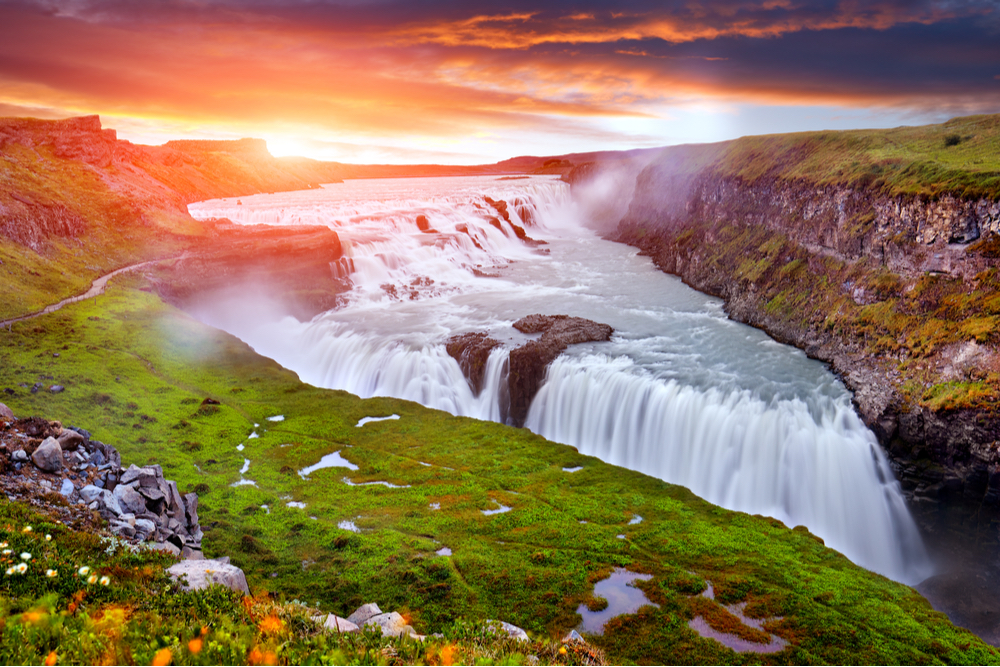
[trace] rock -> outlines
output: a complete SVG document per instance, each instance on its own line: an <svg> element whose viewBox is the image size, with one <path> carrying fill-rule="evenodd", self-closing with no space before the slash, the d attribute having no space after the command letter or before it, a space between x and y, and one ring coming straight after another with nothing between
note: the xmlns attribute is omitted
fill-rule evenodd
<svg viewBox="0 0 1000 667"><path fill-rule="evenodd" d="M63 392L65 389L65 387L61 385L53 385L49 387L49 391L54 394Z"/></svg>
<svg viewBox="0 0 1000 667"><path fill-rule="evenodd" d="M509 623L490 619L486 622L488 626L499 632L501 632L516 640L525 641L531 641L526 632L526 631L519 627Z"/></svg>
<svg viewBox="0 0 1000 667"><path fill-rule="evenodd" d="M23 463L29 461L29 456L22 448L13 452L12 459L16 462Z"/></svg>
<svg viewBox="0 0 1000 667"><path fill-rule="evenodd" d="M11 422L15 420L14 414L10 408L4 404L0 402L0 420Z"/></svg>
<svg viewBox="0 0 1000 667"><path fill-rule="evenodd" d="M562 643L578 642L585 643L585 639L575 630L571 630L562 640Z"/></svg>
<svg viewBox="0 0 1000 667"><path fill-rule="evenodd" d="M383 636L397 637L401 635L414 634L414 629L406 623L405 619L396 611L375 615L364 622L362 626L377 626L381 628Z"/></svg>
<svg viewBox="0 0 1000 667"><path fill-rule="evenodd" d="M84 436L75 431L67 429L60 434L57 439L63 451L79 450L77 449L86 442Z"/></svg>
<svg viewBox="0 0 1000 667"><path fill-rule="evenodd" d="M129 486L118 484L113 492L114 496L118 501L123 511L133 513L138 515L146 511L145 500L139 493Z"/></svg>
<svg viewBox="0 0 1000 667"><path fill-rule="evenodd" d="M46 472L54 473L63 468L62 450L57 440L52 437L48 437L42 442L31 456L32 461L36 467Z"/></svg>
<svg viewBox="0 0 1000 667"><path fill-rule="evenodd" d="M123 511L120 502L115 494L105 488L102 493L98 501L99 506L105 508L113 514L119 516L123 514Z"/></svg>
<svg viewBox="0 0 1000 667"><path fill-rule="evenodd" d="M124 522L111 522L111 530L116 534L126 538L133 538L136 534L135 528L129 524Z"/></svg>
<svg viewBox="0 0 1000 667"><path fill-rule="evenodd" d="M60 494L68 498L71 497L75 490L75 488L71 480L67 479L63 479L61 487L59 491Z"/></svg>
<svg viewBox="0 0 1000 667"><path fill-rule="evenodd" d="M200 549L193 549L189 546L185 545L181 550L181 554L180 554L183 559L194 560L205 560L203 553Z"/></svg>
<svg viewBox="0 0 1000 667"><path fill-rule="evenodd" d="M102 489L95 485L90 484L83 487L80 491L80 497L83 503L88 505L99 498L102 494Z"/></svg>
<svg viewBox="0 0 1000 667"><path fill-rule="evenodd" d="M135 528L137 535L144 539L152 535L156 532L156 525L152 520L143 518L135 519Z"/></svg>
<svg viewBox="0 0 1000 667"><path fill-rule="evenodd" d="M181 550L175 545L169 542L158 542L152 545L153 550L163 551L171 554L177 556L181 555Z"/></svg>
<svg viewBox="0 0 1000 667"><path fill-rule="evenodd" d="M522 427L531 402L542 383L547 366L570 345L586 342L609 341L613 331L612 327L582 318L561 315L549 316L535 314L520 319L512 325L524 334L542 333L541 337L511 351L509 358L508 385L510 408L504 421Z"/></svg>
<svg viewBox="0 0 1000 667"><path fill-rule="evenodd" d="M330 613L322 622L323 627L342 633L357 632L361 629L355 623Z"/></svg>
<svg viewBox="0 0 1000 667"><path fill-rule="evenodd" d="M451 337L446 343L446 352L458 362L475 395L480 393L488 359L493 349L501 345L499 341L489 337L484 333L468 333Z"/></svg>
<svg viewBox="0 0 1000 667"><path fill-rule="evenodd" d="M383 613L376 603L367 603L358 608L355 612L350 615L347 620L359 626L363 626L368 620Z"/></svg>
<svg viewBox="0 0 1000 667"><path fill-rule="evenodd" d="M200 590L215 584L223 585L235 591L239 591L249 596L249 588L247 584L245 575L241 569L233 565L216 560L184 560L170 567L167 571L170 576L181 583L182 590Z"/></svg>
<svg viewBox="0 0 1000 667"><path fill-rule="evenodd" d="M164 493L158 488L154 487L140 486L137 490L139 494L143 496L150 501L160 501L164 500Z"/></svg>
<svg viewBox="0 0 1000 667"><path fill-rule="evenodd" d="M188 493L183 496L183 498L185 509L188 519L188 526L193 527L198 526L199 520L197 511L198 497L196 493Z"/></svg>

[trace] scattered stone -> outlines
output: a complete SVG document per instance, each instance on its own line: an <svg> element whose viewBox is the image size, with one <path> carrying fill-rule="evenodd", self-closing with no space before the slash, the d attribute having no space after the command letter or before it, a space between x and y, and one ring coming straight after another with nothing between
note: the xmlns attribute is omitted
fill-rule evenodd
<svg viewBox="0 0 1000 667"><path fill-rule="evenodd" d="M10 408L4 404L0 402L0 420L11 422L15 420L14 414Z"/></svg>
<svg viewBox="0 0 1000 667"><path fill-rule="evenodd" d="M506 622L491 619L486 621L486 624L498 632L501 632L516 640L525 641L531 641L526 632L526 631L519 627Z"/></svg>
<svg viewBox="0 0 1000 667"><path fill-rule="evenodd" d="M29 457L27 453L22 449L20 449L13 452L12 459L16 462L20 463L24 463L28 461Z"/></svg>
<svg viewBox="0 0 1000 667"><path fill-rule="evenodd" d="M163 551L171 554L177 556L181 555L181 549L177 547L177 546L170 542L157 542L151 547L155 550Z"/></svg>
<svg viewBox="0 0 1000 667"><path fill-rule="evenodd" d="M49 391L54 394L63 392L65 389L65 387L61 385L53 385L49 387Z"/></svg>
<svg viewBox="0 0 1000 667"><path fill-rule="evenodd" d="M364 627L373 626L379 626L383 636L396 637L406 634L406 635L415 634L414 630L398 612L394 611L377 615L370 618L363 623Z"/></svg>
<svg viewBox="0 0 1000 667"><path fill-rule="evenodd" d="M360 630L359 626L346 619L340 617L330 613L322 622L323 627L342 633L357 632Z"/></svg>
<svg viewBox="0 0 1000 667"><path fill-rule="evenodd" d="M77 450L80 446L85 444L86 440L83 435L73 430L66 429L59 435L57 439L63 451L68 451Z"/></svg>
<svg viewBox="0 0 1000 667"><path fill-rule="evenodd" d="M32 461L36 467L46 472L54 473L63 468L62 450L57 440L52 437L47 437L38 447L31 456Z"/></svg>
<svg viewBox="0 0 1000 667"><path fill-rule="evenodd" d="M70 479L63 479L61 487L59 491L60 494L67 498L71 497L75 490L75 487Z"/></svg>
<svg viewBox="0 0 1000 667"><path fill-rule="evenodd" d="M88 505L98 499L102 494L102 489L95 485L91 484L83 487L80 491L80 497L82 502Z"/></svg>
<svg viewBox="0 0 1000 667"><path fill-rule="evenodd" d="M376 603L367 603L358 608L355 612L350 615L347 620L359 626L363 626L368 620L383 613Z"/></svg>
<svg viewBox="0 0 1000 667"><path fill-rule="evenodd" d="M585 639L575 630L571 630L562 640L562 643L578 642L585 643Z"/></svg>
<svg viewBox="0 0 1000 667"><path fill-rule="evenodd" d="M142 513L145 509L145 501L143 497L131 487L124 484L120 484L115 487L113 494L124 511L136 514Z"/></svg>
<svg viewBox="0 0 1000 667"><path fill-rule="evenodd" d="M184 560L170 567L167 571L170 576L181 583L182 590L200 590L215 584L219 584L249 596L249 589L245 575L241 569L221 560L209 560Z"/></svg>

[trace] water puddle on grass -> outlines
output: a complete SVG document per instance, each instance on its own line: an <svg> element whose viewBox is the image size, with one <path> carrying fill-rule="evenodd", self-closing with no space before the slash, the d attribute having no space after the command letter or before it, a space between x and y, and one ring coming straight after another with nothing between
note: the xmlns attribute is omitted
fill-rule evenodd
<svg viewBox="0 0 1000 667"><path fill-rule="evenodd" d="M356 483L346 477L342 481L349 486L356 486L354 487L367 486L380 485L395 489L404 488L410 488L410 485L397 485L384 481L373 481L360 483Z"/></svg>
<svg viewBox="0 0 1000 667"><path fill-rule="evenodd" d="M259 438L259 435L254 431L248 436L248 440L251 439L255 439Z"/></svg>
<svg viewBox="0 0 1000 667"><path fill-rule="evenodd" d="M565 472L572 473L577 472L583 469L583 466L577 466L573 467L564 467L561 469Z"/></svg>
<svg viewBox="0 0 1000 667"><path fill-rule="evenodd" d="M240 443L236 448L238 452L239 451L241 452L245 449L244 444Z"/></svg>
<svg viewBox="0 0 1000 667"><path fill-rule="evenodd" d="M635 525L640 523L643 521L643 517L642 517L638 515L633 515L633 518L629 521L629 525Z"/></svg>
<svg viewBox="0 0 1000 667"><path fill-rule="evenodd" d="M608 604L605 609L595 612L589 610L585 604L581 604L576 611L584 618L577 630L598 635L603 634L604 625L613 618L622 615L634 613L643 606L660 607L648 600L643 591L631 585L634 580L648 581L653 575L634 573L622 568L616 568L607 579L597 582L594 587L593 597L606 599Z"/></svg>
<svg viewBox="0 0 1000 667"><path fill-rule="evenodd" d="M343 520L338 523L338 528L349 531L357 533L361 532L359 528L355 525L353 521ZM313 516L309 518L314 518Z"/></svg>
<svg viewBox="0 0 1000 667"><path fill-rule="evenodd" d="M700 615L688 622L688 626L704 638L712 639L737 652L767 654L780 652L787 646L787 642L778 636L770 634L770 641L766 644L749 641L738 636L711 628L703 616ZM722 606L742 623L747 626L766 633L763 626L765 621L772 620L780 620L781 616L768 619L756 619L748 617L743 613L747 602L742 602L735 604ZM706 582L708 588L700 595L715 601L714 588L710 582Z"/></svg>
<svg viewBox="0 0 1000 667"><path fill-rule="evenodd" d="M295 501L286 502L286 506L299 509L306 509L306 503Z"/></svg>
<svg viewBox="0 0 1000 667"><path fill-rule="evenodd" d="M514 508L503 505L496 500L492 500L498 507L497 509L487 510L483 510L481 511L484 515L489 516L509 512Z"/></svg>
<svg viewBox="0 0 1000 667"><path fill-rule="evenodd" d="M251 462L249 459L244 459L244 463L242 467L239 472L242 475L248 472Z"/></svg>
<svg viewBox="0 0 1000 667"><path fill-rule="evenodd" d="M436 555L441 556L451 556L453 552L450 548L446 547L442 547L442 548L436 551Z"/></svg>
<svg viewBox="0 0 1000 667"><path fill-rule="evenodd" d="M256 481L249 479L243 478L238 481L231 484L230 487L247 486L257 486Z"/></svg>
<svg viewBox="0 0 1000 667"><path fill-rule="evenodd" d="M280 422L284 421L285 417L282 415L277 415L266 418L267 421L274 422Z"/></svg>
<svg viewBox="0 0 1000 667"><path fill-rule="evenodd" d="M361 427L370 422L374 422L390 420L396 420L400 419L399 415L395 414L385 417L365 417L359 420L355 427Z"/></svg>
<svg viewBox="0 0 1000 667"><path fill-rule="evenodd" d="M340 454L340 450L323 456L319 462L311 466L309 466L298 471L299 476L303 479L307 479L310 474L317 470L334 467L344 467L353 470L359 470L358 466L351 463L345 459Z"/></svg>
<svg viewBox="0 0 1000 667"><path fill-rule="evenodd" d="M428 507L432 510L440 510L440 503L438 502L434 502L436 503L430 503Z"/></svg>

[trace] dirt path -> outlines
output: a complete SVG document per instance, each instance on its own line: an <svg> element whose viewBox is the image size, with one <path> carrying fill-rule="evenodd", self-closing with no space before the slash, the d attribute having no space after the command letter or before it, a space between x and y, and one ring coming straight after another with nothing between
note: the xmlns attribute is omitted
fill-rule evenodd
<svg viewBox="0 0 1000 667"><path fill-rule="evenodd" d="M67 305L103 294L109 280L117 275L162 262L180 259L185 256L181 256L147 261L126 266L101 276L94 280L88 290L78 295L69 297L35 312L17 317L4 320L0 320L0 328L5 327L9 328L12 324L54 312Z"/></svg>

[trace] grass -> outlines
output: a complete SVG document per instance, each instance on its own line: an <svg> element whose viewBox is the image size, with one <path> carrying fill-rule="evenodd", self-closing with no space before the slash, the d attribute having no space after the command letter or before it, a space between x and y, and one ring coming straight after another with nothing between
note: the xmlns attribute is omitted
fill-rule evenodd
<svg viewBox="0 0 1000 667"><path fill-rule="evenodd" d="M498 618L524 627L539 641L559 637L579 622L575 609L592 598L592 584L616 566L654 575L644 586L662 607L615 620L606 635L592 639L615 662L704 662L995 663L1000 655L968 632L954 627L911 589L860 569L801 530L790 530L773 519L726 511L700 500L685 489L603 463L519 429L452 416L394 399L360 399L346 393L312 388L230 336L200 324L142 291L139 277L114 280L108 295L0 331L0 386L16 391L3 399L19 415L39 415L90 428L95 438L117 446L126 463L158 463L183 491L198 490L208 556L229 555L247 574L253 591L283 602L298 598L319 609L345 616L369 600L406 613L419 633L439 632L464 621ZM691 631L686 622L711 602L693 599L711 580L723 602L744 601L761 616L782 615L767 627L790 642L788 650L771 656L739 655ZM360 469L320 469L304 480L296 472L336 450ZM62 394L32 393L18 386L46 375L67 388ZM3 584L0 591L19 614L28 600ZM398 414L401 419L354 426L361 417ZM50 604L58 615L66 611L72 598L60 593ZM246 475L257 486L236 486L245 457L252 462ZM201 619L192 618L189 626L165 634L183 641ZM485 517L495 500L514 508L512 512ZM384 480L400 487L346 485L344 477L356 484ZM52 643L34 642L35 660ZM353 521L360 533L338 528L342 521ZM579 465L585 469L570 476L561 468ZM444 545L453 550L451 557L434 555ZM201 406L208 396L221 402L219 406ZM634 513L645 521L630 526ZM129 646L140 638L121 636Z"/></svg>

